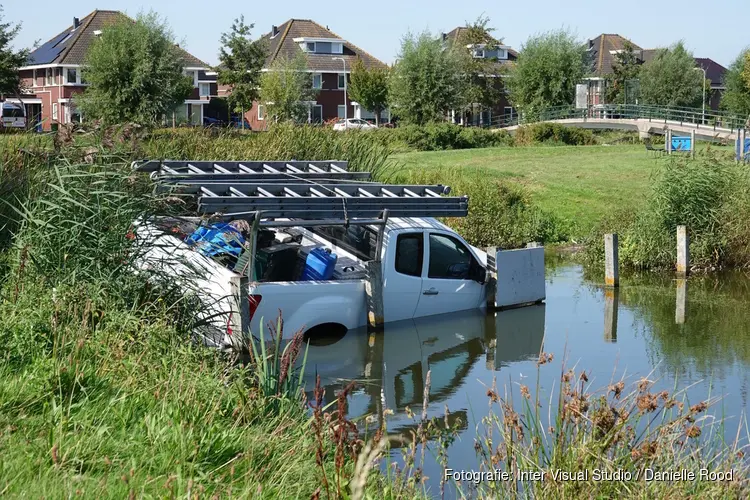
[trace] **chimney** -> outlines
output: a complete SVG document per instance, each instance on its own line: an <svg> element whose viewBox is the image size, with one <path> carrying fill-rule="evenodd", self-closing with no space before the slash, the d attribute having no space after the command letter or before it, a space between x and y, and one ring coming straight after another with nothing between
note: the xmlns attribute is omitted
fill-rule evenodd
<svg viewBox="0 0 750 500"><path fill-rule="evenodd" d="M443 31L442 36L442 41L444 42L446 41L448 37L447 33L444 33Z"/></svg>
<svg viewBox="0 0 750 500"><path fill-rule="evenodd" d="M80 26L80 22L79 18L75 17L73 19L73 23L74 29L76 29Z"/></svg>
<svg viewBox="0 0 750 500"><path fill-rule="evenodd" d="M274 25L272 25L271 36L274 37L278 34L279 30L278 31L278 26Z"/></svg>

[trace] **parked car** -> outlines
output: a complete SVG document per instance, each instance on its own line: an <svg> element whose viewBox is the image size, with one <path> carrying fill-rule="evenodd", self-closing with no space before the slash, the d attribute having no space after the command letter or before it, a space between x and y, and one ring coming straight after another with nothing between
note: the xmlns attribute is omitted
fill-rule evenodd
<svg viewBox="0 0 750 500"><path fill-rule="evenodd" d="M26 127L27 121L24 105L22 105L9 102L2 102L0 105L0 128L18 129Z"/></svg>
<svg viewBox="0 0 750 500"><path fill-rule="evenodd" d="M355 118L349 118L347 119L342 119L336 122L333 127L334 130L341 131L349 129L360 129L365 130L378 128L377 126L364 120Z"/></svg>
<svg viewBox="0 0 750 500"><path fill-rule="evenodd" d="M242 122L239 118L233 117L232 121L226 121L208 117L203 117L203 125L207 127L220 127L235 128L239 129L243 128ZM251 126L248 120L244 118L244 130L252 130Z"/></svg>

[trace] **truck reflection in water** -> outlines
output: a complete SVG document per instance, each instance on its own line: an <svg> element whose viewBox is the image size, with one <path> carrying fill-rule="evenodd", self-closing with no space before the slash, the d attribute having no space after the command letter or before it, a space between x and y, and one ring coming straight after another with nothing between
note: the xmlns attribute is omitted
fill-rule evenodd
<svg viewBox="0 0 750 500"><path fill-rule="evenodd" d="M385 409L393 410L394 414L388 418L388 432L402 434L415 426L415 421L407 416L407 406L417 415L421 415L427 372L430 371L431 382L429 392L428 418L443 417L446 403L451 412L450 421L460 420L464 429L467 424L467 393L487 391L476 379L489 384L496 371L514 362L537 358L541 349L545 327L545 304L487 314L479 309L387 324L382 333L370 334L364 331L353 330L337 341L322 339L309 347L306 371L306 389L312 390L316 375L320 375L327 403L334 400L338 391L351 380L358 381L357 387L349 400L349 418L354 419L369 415L382 419Z"/></svg>

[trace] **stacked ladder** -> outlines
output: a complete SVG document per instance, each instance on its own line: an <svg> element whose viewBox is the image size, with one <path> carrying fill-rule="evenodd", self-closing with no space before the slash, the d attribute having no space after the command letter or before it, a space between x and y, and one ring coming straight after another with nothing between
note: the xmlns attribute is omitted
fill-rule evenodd
<svg viewBox="0 0 750 500"><path fill-rule="evenodd" d="M401 185L372 182L369 172L348 172L348 162L336 161L152 161L134 162L134 168L139 171L150 172L158 190L196 198L198 212L227 219L238 218L252 219L259 213L264 219L277 218L331 223L374 222L370 219L381 217L386 210L390 217L462 217L468 214L468 198L444 196L450 194L450 188L442 185Z"/></svg>

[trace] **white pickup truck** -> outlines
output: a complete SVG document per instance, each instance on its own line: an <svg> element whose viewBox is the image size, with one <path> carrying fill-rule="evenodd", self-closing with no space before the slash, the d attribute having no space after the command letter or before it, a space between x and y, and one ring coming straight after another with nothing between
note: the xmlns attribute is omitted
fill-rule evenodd
<svg viewBox="0 0 750 500"><path fill-rule="evenodd" d="M206 314L213 319L213 339L209 342L223 347L238 346L238 332L259 333L262 321L269 322L282 312L284 321L284 335L287 339L303 328L308 339L320 334L340 333L367 325L367 301L365 287L364 262L374 260L378 228L373 226L354 226L347 229L330 227L313 229L293 228L294 244L299 244L300 252L313 247L327 248L338 257L332 281L252 281L224 265L191 249L182 239L171 234L169 222L156 220L138 227L137 234L146 240L148 250L141 260L141 267L157 268L174 275L191 275L195 290L210 307ZM447 226L432 218L391 218L385 226L381 254L384 321L389 322L485 307L487 286L486 253L470 245ZM290 239L290 230L275 229L275 243Z"/></svg>

